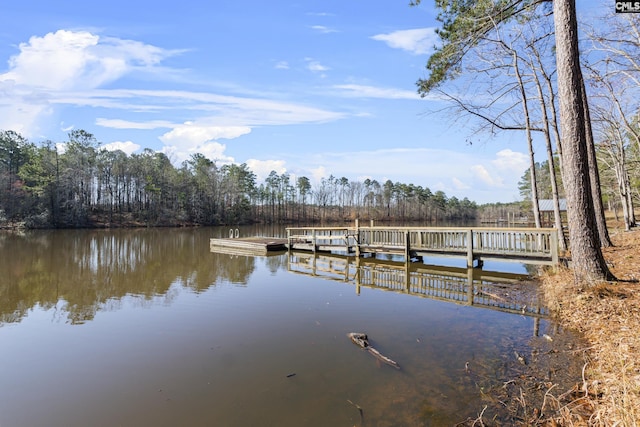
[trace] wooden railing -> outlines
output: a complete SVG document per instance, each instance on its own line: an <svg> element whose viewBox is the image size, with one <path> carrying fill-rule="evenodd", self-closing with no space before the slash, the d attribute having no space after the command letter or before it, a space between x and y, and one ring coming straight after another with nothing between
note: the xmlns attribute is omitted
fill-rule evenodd
<svg viewBox="0 0 640 427"><path fill-rule="evenodd" d="M557 230L550 228L476 228L454 227L379 227L375 226L357 227L315 227L287 228L287 238L290 249L304 249L314 251L342 251L360 253L388 253L404 255L408 259L414 256L433 254L463 256L467 257L467 266L473 266L474 260L481 262L485 259L497 259L516 260L531 263L558 264L558 243Z"/></svg>

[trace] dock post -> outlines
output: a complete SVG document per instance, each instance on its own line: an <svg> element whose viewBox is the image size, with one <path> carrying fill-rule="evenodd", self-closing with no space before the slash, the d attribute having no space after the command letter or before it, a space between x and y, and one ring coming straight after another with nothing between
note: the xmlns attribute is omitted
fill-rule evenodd
<svg viewBox="0 0 640 427"><path fill-rule="evenodd" d="M290 255L291 250L291 246L290 229L288 228L286 229L287 239L287 248Z"/></svg>
<svg viewBox="0 0 640 427"><path fill-rule="evenodd" d="M410 236L409 230L405 230L405 262L408 263L410 262Z"/></svg>
<svg viewBox="0 0 640 427"><path fill-rule="evenodd" d="M473 268L473 231L474 230L471 229L467 230L467 268Z"/></svg>
<svg viewBox="0 0 640 427"><path fill-rule="evenodd" d="M554 267L558 265L559 261L559 253L558 255L559 247L559 241L558 230L554 229L551 233L550 239L552 262L554 266Z"/></svg>
<svg viewBox="0 0 640 427"><path fill-rule="evenodd" d="M355 260L355 273L354 280L356 287L356 294L360 296L361 290L361 283L360 276L361 272L360 259L358 256Z"/></svg>
<svg viewBox="0 0 640 427"><path fill-rule="evenodd" d="M312 241L313 253L316 253L317 249L316 242L316 232L315 227L312 231Z"/></svg>
<svg viewBox="0 0 640 427"><path fill-rule="evenodd" d="M360 243L359 224L359 219L355 218L355 239L356 253L356 257L360 257Z"/></svg>

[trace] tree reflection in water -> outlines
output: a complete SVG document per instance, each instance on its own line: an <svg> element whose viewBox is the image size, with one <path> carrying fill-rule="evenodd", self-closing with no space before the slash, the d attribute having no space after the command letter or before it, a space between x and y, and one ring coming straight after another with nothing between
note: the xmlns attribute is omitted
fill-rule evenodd
<svg viewBox="0 0 640 427"><path fill-rule="evenodd" d="M510 379L522 369L513 352L525 355L528 363L565 353L548 351L562 342L543 312L527 312L538 303L533 298L510 305L507 301L515 288L502 284L493 287L472 270L337 257L329 258L305 254L258 257L210 253L209 238L226 236L228 228L190 229L78 230L0 233L0 325L13 327L0 328L1 365L0 383L9 385L0 391L0 425L78 426L83 425L268 425L293 426L360 425L359 411L348 400L362 408L367 425L451 425L468 417L475 418L484 405L483 392ZM380 351L399 363L403 370L385 369L348 341L347 332L364 331ZM497 302L492 310L477 308L490 302ZM545 332L555 336L552 343L541 338ZM259 229L243 232L260 235Z"/></svg>

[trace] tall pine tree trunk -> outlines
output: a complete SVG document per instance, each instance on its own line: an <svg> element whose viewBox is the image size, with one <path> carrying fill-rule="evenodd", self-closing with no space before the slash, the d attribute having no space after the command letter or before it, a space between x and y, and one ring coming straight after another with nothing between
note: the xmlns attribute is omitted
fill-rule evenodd
<svg viewBox="0 0 640 427"><path fill-rule="evenodd" d="M584 111L584 120L587 149L587 154L589 165L589 175L591 186L592 196L594 207L594 211L600 243L600 247L610 247L612 245L607 228L604 212L604 207L602 201L601 188L594 141L589 107L586 93L586 89L583 78L581 76L582 99Z"/></svg>
<svg viewBox="0 0 640 427"><path fill-rule="evenodd" d="M554 0L553 6L556 40L556 50L562 141L564 181L568 207L568 219L572 264L576 281L590 284L599 280L612 280L613 276L608 269L601 251L594 211L588 160L586 131L584 122L585 114L582 94L583 90L579 58L576 9L574 0Z"/></svg>

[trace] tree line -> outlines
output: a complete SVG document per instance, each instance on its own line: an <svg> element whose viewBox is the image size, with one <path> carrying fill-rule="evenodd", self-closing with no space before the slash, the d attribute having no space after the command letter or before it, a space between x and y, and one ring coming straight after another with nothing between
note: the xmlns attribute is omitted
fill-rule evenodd
<svg viewBox="0 0 640 427"><path fill-rule="evenodd" d="M435 221L472 218L476 216L477 205L466 198L461 200L419 185L388 181L381 183L374 179L357 181L329 176L315 185L305 176L294 178L287 173L279 174L273 170L261 184L246 164L225 164L220 166L201 154L195 154L176 168L164 153L146 149L139 154L128 155L120 150L110 151L101 146L94 135L84 130L73 130L62 145L49 140L36 144L13 131L0 131L0 226L21 226L29 228L48 228L240 224L256 222L273 223L311 223L366 219L402 221Z"/></svg>

